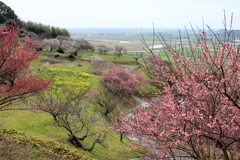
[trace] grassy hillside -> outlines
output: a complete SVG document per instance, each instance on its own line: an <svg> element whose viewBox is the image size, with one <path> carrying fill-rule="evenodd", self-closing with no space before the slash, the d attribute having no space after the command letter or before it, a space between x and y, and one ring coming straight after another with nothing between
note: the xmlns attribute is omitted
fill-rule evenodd
<svg viewBox="0 0 240 160"><path fill-rule="evenodd" d="M25 109L23 110L16 110L0 111L0 120L1 124L0 128L5 129L13 129L19 132L22 132L29 136L46 141L53 141L58 143L71 150L75 150L75 152L85 156L100 159L118 159L120 160L141 157L141 154L134 150L130 152L123 148L132 148L128 139L124 139L123 142L120 142L120 135L111 130L110 130L111 122L115 117L114 113L106 117L102 114L100 114L102 118L102 123L106 124L106 128L109 130L109 134L105 143L105 148L97 144L93 150L94 151L89 152L73 147L68 141L67 131L63 128L59 127L50 114L39 110L33 110L25 103L20 102L14 106L10 106L11 109ZM49 53L45 53L34 61L31 66L31 69L35 70L36 74L47 77L48 79L51 72L55 71L55 78L53 86L58 87L63 83L66 85L77 85L76 90L84 86L86 91L88 87L88 92L93 91L101 87L101 76L95 75L90 62L81 60L83 58L88 58L91 56L98 56L112 61L116 64L127 65L136 65L135 60L126 56L118 57L112 54L103 55L95 53L86 53L74 61L69 61L66 57L68 55L61 54L59 58L54 58L55 52ZM86 96L85 102L87 110L93 114L103 113L103 109L96 105L91 103L91 97ZM130 108L126 103L122 102L118 109L126 113L128 112ZM91 147L92 139L83 140L83 145ZM150 91L152 87L141 88L141 89ZM31 148L31 144L27 145ZM49 62L48 66L45 64Z"/></svg>

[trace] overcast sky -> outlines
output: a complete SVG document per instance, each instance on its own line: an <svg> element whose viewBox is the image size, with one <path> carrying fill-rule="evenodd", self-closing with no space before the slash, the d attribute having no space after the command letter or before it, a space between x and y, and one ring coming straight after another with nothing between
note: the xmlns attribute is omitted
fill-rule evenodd
<svg viewBox="0 0 240 160"><path fill-rule="evenodd" d="M202 17L205 23L215 29L223 28L222 22L224 17L223 11L225 8L228 25L230 20L231 14L233 11L233 28L240 29L240 0L3 0L4 3L12 8L19 17L21 19L25 21L31 20L31 21L53 26L64 28L85 27L122 27L126 28L128 27L145 28L152 27L153 22L156 28L183 28L185 24L188 27L190 21L192 25L202 27Z"/></svg>

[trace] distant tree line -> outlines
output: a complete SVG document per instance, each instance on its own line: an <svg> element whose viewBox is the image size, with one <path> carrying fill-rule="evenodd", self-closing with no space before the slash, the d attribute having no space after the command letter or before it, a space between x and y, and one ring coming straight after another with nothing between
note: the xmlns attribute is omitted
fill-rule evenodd
<svg viewBox="0 0 240 160"><path fill-rule="evenodd" d="M60 35L68 37L70 37L70 33L65 29L64 29L57 27L53 27L49 25L44 25L41 23L35 23L31 21L27 21L29 22L23 22L22 24L22 28L27 29L25 30L30 31L42 37L43 38L55 38Z"/></svg>

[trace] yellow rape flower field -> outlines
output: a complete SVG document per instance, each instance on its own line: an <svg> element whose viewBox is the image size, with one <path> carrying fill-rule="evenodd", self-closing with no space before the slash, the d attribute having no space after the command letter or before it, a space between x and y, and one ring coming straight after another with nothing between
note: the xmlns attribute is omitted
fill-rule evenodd
<svg viewBox="0 0 240 160"><path fill-rule="evenodd" d="M46 79L53 78L53 82L52 87L53 89L56 88L64 86L75 87L73 88L78 89L87 90L91 85L91 75L87 73L83 72L79 72L65 69L58 69L52 68L49 68L45 69L40 69L35 73Z"/></svg>

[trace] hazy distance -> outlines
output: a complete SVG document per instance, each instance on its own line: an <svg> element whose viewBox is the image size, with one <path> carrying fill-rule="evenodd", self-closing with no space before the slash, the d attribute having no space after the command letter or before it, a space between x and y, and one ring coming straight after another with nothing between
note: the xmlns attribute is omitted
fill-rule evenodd
<svg viewBox="0 0 240 160"><path fill-rule="evenodd" d="M233 28L240 29L240 22L239 20L240 12L239 8L240 4L239 0L187 0L173 0L169 1L163 0L88 0L22 0L3 0L3 2L10 6L21 19L25 21L31 20L31 21L64 28L72 28L76 27L87 28L109 27L120 28L152 28L153 22L156 28L183 28L184 25L189 26L189 21L194 26L196 25L202 28L202 18L205 20L203 21L214 29L218 29L223 28L222 22L224 17L223 10L226 10L227 21L229 26L232 11L234 15Z"/></svg>

